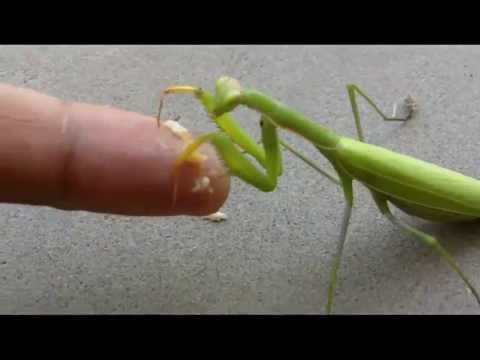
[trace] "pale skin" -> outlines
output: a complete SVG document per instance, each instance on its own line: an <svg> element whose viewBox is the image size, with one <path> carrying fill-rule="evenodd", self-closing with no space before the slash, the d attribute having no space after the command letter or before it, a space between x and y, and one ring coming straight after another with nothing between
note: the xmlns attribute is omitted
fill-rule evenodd
<svg viewBox="0 0 480 360"><path fill-rule="evenodd" d="M434 237L413 227L396 217L389 209L392 205L413 216L436 222L451 222L468 221L480 218L480 181L438 166L376 146L365 143L356 100L357 94L364 98L385 121L404 121L409 120L414 109L411 99L407 99L409 110L406 116L386 116L366 94L355 85L348 85L347 89L357 131L358 141L337 134L314 121L298 111L259 91L251 89L243 89L235 79L224 77L217 80L213 97L203 89L193 86L170 86L162 93L159 109L159 118L165 94L174 93L191 93L199 100L209 116L218 125L219 131L202 135L193 140L176 160L176 168L188 163L201 164L199 147L206 143L212 144L232 174L260 190L266 192L273 191L282 172L281 147L290 151L342 189L345 201L345 207L336 252L331 269L326 308L327 314L332 312L337 277L350 219L354 196L352 183L355 179L369 190L381 214L394 226L433 249L461 279L480 305L480 297L472 281L467 277L453 258ZM320 168L307 158L279 138L278 130L292 131L317 148L320 153L327 158L335 171L336 176ZM240 105L259 112L262 137L260 145L246 133L229 113ZM264 171L260 171L252 162L252 157ZM173 178L177 175L174 169Z"/></svg>
<svg viewBox="0 0 480 360"><path fill-rule="evenodd" d="M207 215L216 212L224 203L228 195L230 182L229 177L213 148L208 145L202 149L206 157L201 167L187 163L181 169L175 202L173 201L171 172L176 158L183 150L185 141L161 120L159 129L153 117L105 106L65 101L31 90L0 83L0 202L6 203L48 206L64 210L77 210L135 216ZM208 175L210 191L191 191L197 179Z"/></svg>

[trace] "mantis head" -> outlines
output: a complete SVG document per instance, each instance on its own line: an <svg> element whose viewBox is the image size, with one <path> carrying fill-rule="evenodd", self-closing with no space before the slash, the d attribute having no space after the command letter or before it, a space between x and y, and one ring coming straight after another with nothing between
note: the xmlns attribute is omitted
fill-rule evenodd
<svg viewBox="0 0 480 360"><path fill-rule="evenodd" d="M232 111L238 102L238 98L242 96L243 89L240 84L236 79L226 76L222 76L216 81L215 86L215 90L216 94L215 99L215 108L212 115L217 116Z"/></svg>

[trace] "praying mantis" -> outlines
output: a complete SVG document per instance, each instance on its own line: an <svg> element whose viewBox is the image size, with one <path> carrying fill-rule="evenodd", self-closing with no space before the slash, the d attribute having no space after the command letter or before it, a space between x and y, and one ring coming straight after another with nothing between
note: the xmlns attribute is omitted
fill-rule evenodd
<svg viewBox="0 0 480 360"><path fill-rule="evenodd" d="M206 142L212 144L230 173L263 192L270 192L275 190L279 178L282 174L282 147L291 152L342 189L345 204L337 246L330 272L326 309L327 314L332 313L336 284L353 204L353 180L357 181L367 188L381 214L397 228L419 240L434 251L461 279L480 305L480 297L471 280L466 276L450 253L431 235L422 231L393 215L391 205L412 216L435 222L462 222L480 218L480 181L451 170L365 142L362 129L356 95L361 96L384 121L408 121L415 109L412 102L408 103L408 114L403 117L386 116L366 93L354 84L347 85L348 96L353 113L358 139L354 139L340 135L314 121L305 115L261 91L243 88L236 79L224 76L215 81L215 94L211 95L201 87L186 85L169 86L162 91L157 118L159 123L165 95L173 93L191 93L198 100L219 129L199 136L187 142L186 147L176 159L174 169L178 169L184 162L201 162L202 158L198 156L199 147ZM286 130L294 133L313 145L328 161L336 172L336 178L279 138L279 130ZM232 116L231 112L238 106L244 106L260 114L261 142L254 141ZM257 163L263 171L253 164L253 158Z"/></svg>

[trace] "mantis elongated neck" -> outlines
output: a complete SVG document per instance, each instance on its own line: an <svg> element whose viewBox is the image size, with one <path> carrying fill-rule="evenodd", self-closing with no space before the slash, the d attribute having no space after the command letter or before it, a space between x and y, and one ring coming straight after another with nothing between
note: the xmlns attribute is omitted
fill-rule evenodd
<svg viewBox="0 0 480 360"><path fill-rule="evenodd" d="M250 108L258 111L270 117L279 127L290 130L307 139L320 147L329 148L335 147L341 137L329 129L318 124L299 112L268 96L256 90L244 90L239 100L241 103Z"/></svg>

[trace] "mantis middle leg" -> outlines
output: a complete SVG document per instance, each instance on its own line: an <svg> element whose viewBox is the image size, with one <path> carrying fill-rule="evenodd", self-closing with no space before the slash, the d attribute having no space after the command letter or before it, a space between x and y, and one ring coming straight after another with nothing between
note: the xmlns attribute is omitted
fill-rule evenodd
<svg viewBox="0 0 480 360"><path fill-rule="evenodd" d="M356 98L356 92L365 99L369 105L371 105L376 112L381 116L384 121L406 121L410 119L412 115L415 108L415 105L409 96L406 101L407 111L406 116L402 117L396 117L396 103L394 106L393 113L391 117L386 116L384 112L382 112L372 99L367 95L357 86L353 84L347 85L347 89L354 117L358 138L360 141L364 142L364 137L362 128L360 122L360 117L357 103Z"/></svg>
<svg viewBox="0 0 480 360"><path fill-rule="evenodd" d="M333 261L333 265L331 266L330 281L328 291L327 304L326 309L327 315L331 313L333 306L333 301L335 293L338 272L342 258L344 245L347 237L347 232L353 204L353 192L352 179L345 176L341 176L342 184L345 200L345 207L342 220L341 228L337 244L337 249Z"/></svg>

